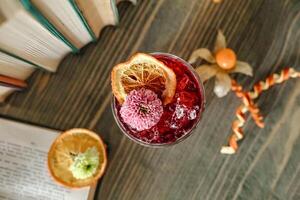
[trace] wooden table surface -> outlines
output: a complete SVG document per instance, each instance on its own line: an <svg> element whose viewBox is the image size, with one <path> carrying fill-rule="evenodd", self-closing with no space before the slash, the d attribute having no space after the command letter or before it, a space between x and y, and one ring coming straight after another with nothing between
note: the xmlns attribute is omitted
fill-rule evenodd
<svg viewBox="0 0 300 200"><path fill-rule="evenodd" d="M265 93L257 101L265 118L266 128L258 129L250 118L245 127L246 138L242 141L240 150L235 156L220 155L220 147L225 143L231 131L231 125L236 107L241 103L232 93L221 100L213 94L213 80L205 84L207 103L205 114L194 134L183 142L170 148L160 149L146 148L132 142L123 135L114 121L110 106L111 99L110 76L111 69L115 64L125 60L135 52L169 52L187 59L194 49L201 47L212 48L218 28L222 29L227 37L229 46L236 51L240 60L247 61L253 66L255 74L253 79L240 75L234 76L246 89L250 89L255 82L287 66L293 66L300 71L300 0L225 0L220 4L214 4L209 0L139 0L136 6L123 2L119 6L121 20L119 27L106 27L98 41L85 47L79 55L68 55L61 64L58 72L54 74L38 71L29 79L30 89L22 93L15 93L0 109L1 116L62 130L77 127L89 128L99 133L108 145L109 166L105 175L100 182L95 199L108 200L215 200L226 199L230 200L241 199L262 200L267 199L300 199L300 80L292 80Z"/></svg>

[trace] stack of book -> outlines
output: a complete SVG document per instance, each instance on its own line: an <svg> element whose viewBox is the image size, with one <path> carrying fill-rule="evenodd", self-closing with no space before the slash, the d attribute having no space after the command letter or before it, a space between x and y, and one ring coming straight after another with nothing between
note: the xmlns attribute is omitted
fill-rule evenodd
<svg viewBox="0 0 300 200"><path fill-rule="evenodd" d="M101 30L104 26L111 25L116 25L118 22L118 15L116 5L122 0L26 0L1 0L0 5L0 102L3 102L8 95L17 90L20 90L26 87L25 80L38 68L52 72L56 71L59 64L63 57L70 52L76 53L81 48L88 43L96 40L99 36ZM130 0L134 3L137 0Z"/></svg>

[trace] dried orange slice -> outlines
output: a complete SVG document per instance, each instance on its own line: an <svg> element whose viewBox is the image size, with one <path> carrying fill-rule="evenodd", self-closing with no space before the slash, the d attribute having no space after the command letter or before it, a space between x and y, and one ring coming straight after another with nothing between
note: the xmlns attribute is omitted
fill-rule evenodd
<svg viewBox="0 0 300 200"><path fill-rule="evenodd" d="M86 129L80 129L76 128L67 131L58 136L53 143L48 153L48 166L50 173L55 180L59 183L65 186L72 188L78 188L82 187L89 186L97 182L97 181L103 174L105 170L107 163L107 157L106 152L105 145L100 137L95 133ZM85 179L79 179L75 178L70 170L70 167L74 161L74 156L87 151L90 148L96 148L98 152L99 164L97 168L95 173L90 177Z"/></svg>
<svg viewBox="0 0 300 200"><path fill-rule="evenodd" d="M176 87L176 76L172 69L168 68L166 65L150 55L142 53L138 53L133 56L127 62L116 65L113 69L111 75L112 88L113 92L119 103L123 103L125 101L127 94L133 90L143 88L149 89L153 91L162 98L164 105L165 105L171 102L175 93Z"/></svg>

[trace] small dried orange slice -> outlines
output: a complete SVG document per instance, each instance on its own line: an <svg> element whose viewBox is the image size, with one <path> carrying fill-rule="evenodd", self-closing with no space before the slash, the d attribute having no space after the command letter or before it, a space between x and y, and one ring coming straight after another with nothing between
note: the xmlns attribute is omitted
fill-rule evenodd
<svg viewBox="0 0 300 200"><path fill-rule="evenodd" d="M107 162L107 157L105 145L100 137L95 133L86 129L82 129L76 128L67 131L58 136L53 143L48 153L48 166L50 173L54 179L54 180L63 185L72 188L79 188L92 185L96 183L98 179L102 176L106 168ZM73 161L73 156L77 154L85 152L88 148L96 148L99 154L99 165L95 173L91 177L84 179L76 179L72 173L69 169Z"/></svg>
<svg viewBox="0 0 300 200"><path fill-rule="evenodd" d="M143 88L149 89L155 92L158 96L162 98L164 105L165 105L171 102L175 93L176 87L176 76L172 69L168 68L166 65L150 55L142 53L137 53L130 58L127 62L116 65L113 69L111 75L112 89L115 96L121 105L125 100L127 95L133 90Z"/></svg>

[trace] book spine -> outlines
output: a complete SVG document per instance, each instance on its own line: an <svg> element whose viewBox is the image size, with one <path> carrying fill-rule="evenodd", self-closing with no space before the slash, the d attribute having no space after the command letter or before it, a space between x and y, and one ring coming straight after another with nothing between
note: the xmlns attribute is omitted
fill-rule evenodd
<svg viewBox="0 0 300 200"><path fill-rule="evenodd" d="M20 0L20 1L23 6L38 22L43 26L52 34L56 37L61 40L67 45L69 46L74 53L76 53L80 50L74 46L64 35L57 30L54 25L49 22L46 17L44 17L42 13L31 3L31 0Z"/></svg>
<svg viewBox="0 0 300 200"><path fill-rule="evenodd" d="M84 16L78 5L77 5L75 0L69 0L69 1L73 8L76 12L78 16L81 20L81 22L82 22L84 26L87 30L91 37L93 42L94 42L98 39L97 38L87 21Z"/></svg>
<svg viewBox="0 0 300 200"><path fill-rule="evenodd" d="M16 79L11 77L0 75L0 84L6 85L8 86L12 86L20 88L26 88L27 86L26 82L22 80Z"/></svg>

